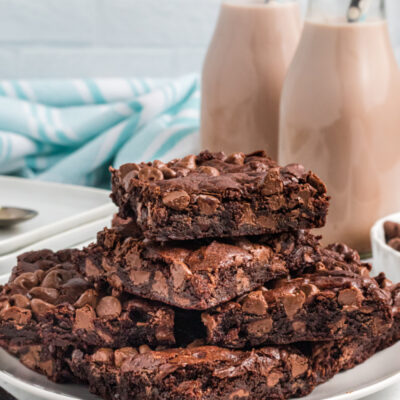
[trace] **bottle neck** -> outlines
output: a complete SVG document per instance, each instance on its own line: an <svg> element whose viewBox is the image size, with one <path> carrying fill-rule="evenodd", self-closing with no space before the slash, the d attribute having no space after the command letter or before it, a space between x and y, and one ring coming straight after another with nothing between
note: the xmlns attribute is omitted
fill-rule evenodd
<svg viewBox="0 0 400 400"><path fill-rule="evenodd" d="M340 22L352 24L361 23L371 21L386 20L386 0L364 0L360 1L342 0L309 0L308 9L306 19L309 20L324 22L328 23L331 22L335 23Z"/></svg>

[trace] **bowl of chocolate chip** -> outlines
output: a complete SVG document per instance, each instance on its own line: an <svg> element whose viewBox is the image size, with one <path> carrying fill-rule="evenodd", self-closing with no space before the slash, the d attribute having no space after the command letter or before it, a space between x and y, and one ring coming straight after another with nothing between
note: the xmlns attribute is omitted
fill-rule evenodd
<svg viewBox="0 0 400 400"><path fill-rule="evenodd" d="M388 278L396 282L400 280L400 213L396 213L388 216L376 222L371 231L371 235L374 270L385 271Z"/></svg>

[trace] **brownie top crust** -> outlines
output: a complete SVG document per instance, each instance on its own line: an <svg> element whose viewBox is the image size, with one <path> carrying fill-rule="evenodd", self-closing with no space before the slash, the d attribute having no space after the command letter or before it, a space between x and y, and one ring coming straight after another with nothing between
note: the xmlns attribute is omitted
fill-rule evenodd
<svg viewBox="0 0 400 400"><path fill-rule="evenodd" d="M196 155L189 155L182 159L172 160L166 164L160 161L136 164L132 163L122 165L119 170L111 169L113 178L123 184L124 190L129 191L133 179L145 182L150 187L157 187L170 190L184 190L188 192L196 192L203 191L211 193L215 191L225 191L228 197L230 189L234 198L236 190L248 196L256 189L262 187L265 195L280 193L284 185L298 184L299 182L308 183L318 192L322 194L326 193L326 188L322 181L312 172L307 172L300 164L292 164L285 167L281 167L267 156L265 152L261 151L246 155L242 153L235 153L227 157L224 153L211 153L206 151Z"/></svg>

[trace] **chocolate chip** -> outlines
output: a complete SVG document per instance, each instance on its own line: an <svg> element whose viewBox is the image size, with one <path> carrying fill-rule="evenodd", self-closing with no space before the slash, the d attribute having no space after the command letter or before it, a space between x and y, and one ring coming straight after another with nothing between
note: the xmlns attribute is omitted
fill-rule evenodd
<svg viewBox="0 0 400 400"><path fill-rule="evenodd" d="M78 330L82 329L88 331L93 331L94 329L94 324L93 322L96 317L96 314L94 310L91 306L87 305L85 305L85 306L76 310L75 315L74 330Z"/></svg>
<svg viewBox="0 0 400 400"><path fill-rule="evenodd" d="M145 285L149 283L151 273L148 271L144 271L132 269L129 272L129 277L135 286L136 285Z"/></svg>
<svg viewBox="0 0 400 400"><path fill-rule="evenodd" d="M266 164L259 161L251 161L246 164L251 168L251 170L254 172L265 172L268 168L268 166Z"/></svg>
<svg viewBox="0 0 400 400"><path fill-rule="evenodd" d="M121 315L122 309L122 307L120 301L116 298L111 296L107 296L107 297L102 298L99 302L96 308L97 315L101 318L109 319L113 319L117 318Z"/></svg>
<svg viewBox="0 0 400 400"><path fill-rule="evenodd" d="M172 277L174 289L179 290L180 290L184 289L185 285L185 284L193 275L192 271L191 271L185 263L178 261L176 261L170 265L170 272Z"/></svg>
<svg viewBox="0 0 400 400"><path fill-rule="evenodd" d="M102 348L98 350L91 356L91 361L94 362L102 364L112 365L114 362L114 351L111 349L106 348Z"/></svg>
<svg viewBox="0 0 400 400"><path fill-rule="evenodd" d="M198 204L200 214L207 215L212 215L217 209L220 204L220 202L216 197L208 195L199 195L197 198L197 206Z"/></svg>
<svg viewBox="0 0 400 400"><path fill-rule="evenodd" d="M308 360L304 357L297 355L293 354L289 356L289 362L291 366L291 373L293 378L295 378L305 373L308 369Z"/></svg>
<svg viewBox="0 0 400 400"><path fill-rule="evenodd" d="M285 311L289 319L292 319L303 306L305 302L306 298L305 293L301 291L300 291L296 293L289 293L285 294L282 298L282 303L285 309Z"/></svg>
<svg viewBox="0 0 400 400"><path fill-rule="evenodd" d="M137 350L137 349L130 347L126 347L117 350L114 352L115 366L119 368L121 367L124 362L134 356L139 354Z"/></svg>
<svg viewBox="0 0 400 400"><path fill-rule="evenodd" d="M203 174L210 176L219 176L220 174L219 170L216 168L208 166L202 166L198 168L198 172L199 172Z"/></svg>
<svg viewBox="0 0 400 400"><path fill-rule="evenodd" d="M398 237L396 238L394 238L389 241L388 244L390 247L397 251L400 251L400 238Z"/></svg>
<svg viewBox="0 0 400 400"><path fill-rule="evenodd" d="M163 174L164 178L167 179L172 179L176 177L177 175L177 173L173 170L171 168L165 167L160 169Z"/></svg>
<svg viewBox="0 0 400 400"><path fill-rule="evenodd" d="M388 242L392 239L396 238L400 238L400 224L392 221L385 221L383 226L386 240L386 242Z"/></svg>
<svg viewBox="0 0 400 400"><path fill-rule="evenodd" d="M39 282L38 278L36 274L32 272L27 272L18 276L12 283L12 285L19 287L19 288L29 290L35 286L39 284Z"/></svg>
<svg viewBox="0 0 400 400"><path fill-rule="evenodd" d="M189 205L190 203L190 197L188 193L182 190L178 190L180 191L176 191L170 192L164 195L163 200L163 204L172 209L179 211L185 210Z"/></svg>
<svg viewBox="0 0 400 400"><path fill-rule="evenodd" d="M297 164L290 164L288 165L282 169L282 172L285 172L290 174L294 176L298 179L302 178L302 175L303 177L305 173L305 169L303 165Z"/></svg>
<svg viewBox="0 0 400 400"><path fill-rule="evenodd" d="M164 175L163 174L159 169L152 167L146 166L139 171L139 175L138 176L140 180L147 181L160 181L164 179Z"/></svg>
<svg viewBox="0 0 400 400"><path fill-rule="evenodd" d="M125 257L126 263L129 268L140 268L142 263L140 255L136 247L131 247L133 248L129 249Z"/></svg>
<svg viewBox="0 0 400 400"><path fill-rule="evenodd" d="M97 292L93 289L88 289L80 296L76 302L75 301L74 307L78 308L82 308L86 305L90 305L91 307L95 308L97 304L97 296L98 298Z"/></svg>
<svg viewBox="0 0 400 400"><path fill-rule="evenodd" d="M192 170L196 169L197 165L196 164L196 156L194 155L188 155L181 160L176 163L175 165L178 167L186 168L187 169Z"/></svg>
<svg viewBox="0 0 400 400"><path fill-rule="evenodd" d="M279 168L273 168L268 171L268 172L264 180L262 190L261 189L262 195L266 196L275 195L283 192L283 183L280 175L280 171Z"/></svg>
<svg viewBox="0 0 400 400"><path fill-rule="evenodd" d="M161 170L161 169L166 167L166 164L163 162L159 160L154 160L152 164L153 164L154 167Z"/></svg>
<svg viewBox="0 0 400 400"><path fill-rule="evenodd" d="M140 354L144 354L152 351L150 347L147 345L141 345L138 349Z"/></svg>
<svg viewBox="0 0 400 400"><path fill-rule="evenodd" d="M268 374L267 379L267 385L268 387L272 387L276 386L283 377L284 377L282 373L277 371L276 372L272 371L272 372Z"/></svg>
<svg viewBox="0 0 400 400"><path fill-rule="evenodd" d="M242 268L238 268L236 274L236 282L237 292L240 293L244 293L250 291L250 282L249 277L244 271ZM240 257L237 257L237 261L235 262L240 262Z"/></svg>
<svg viewBox="0 0 400 400"><path fill-rule="evenodd" d="M86 258L85 263L85 272L86 276L90 278L93 277L97 277L101 275L101 271L99 269L90 258Z"/></svg>
<svg viewBox="0 0 400 400"><path fill-rule="evenodd" d="M266 318L264 319L252 322L247 325L247 329L249 333L250 334L255 337L262 337L267 334L272 330L273 326L273 320L270 318Z"/></svg>
<svg viewBox="0 0 400 400"><path fill-rule="evenodd" d="M317 295L320 291L317 286L316 286L312 284L305 284L300 287L301 292L302 291L303 291L307 298L311 296L313 296Z"/></svg>
<svg viewBox="0 0 400 400"><path fill-rule="evenodd" d="M51 304L55 304L59 296L59 293L57 289L42 287L34 287L36 288L31 289L29 293L33 298L37 298Z"/></svg>
<svg viewBox="0 0 400 400"><path fill-rule="evenodd" d="M20 360L22 364L23 364L27 367L34 370L34 369L38 367L40 360L40 354L42 350L42 348L39 344L35 346L29 346L27 352L21 356Z"/></svg>
<svg viewBox="0 0 400 400"><path fill-rule="evenodd" d="M154 277L154 282L152 286L152 290L163 297L166 298L168 297L168 287L167 282L165 277L161 271L156 271Z"/></svg>
<svg viewBox="0 0 400 400"><path fill-rule="evenodd" d="M134 164L126 164L120 167L121 175L123 186L126 191L129 191L132 180L133 179L137 179L139 174L140 167L138 165Z"/></svg>
<svg viewBox="0 0 400 400"><path fill-rule="evenodd" d="M37 317L39 317L43 316L52 310L54 307L53 305L44 301L40 299L33 299L31 302L31 306L33 314Z"/></svg>
<svg viewBox="0 0 400 400"><path fill-rule="evenodd" d="M17 307L13 306L15 307L11 307L5 308L0 312L0 320L8 321L12 321L18 325L25 325L29 323L32 317L31 311L29 310Z"/></svg>
<svg viewBox="0 0 400 400"><path fill-rule="evenodd" d="M246 296L242 306L243 311L250 314L261 315L265 315L268 308L268 305L265 299L262 291L255 291Z"/></svg>
<svg viewBox="0 0 400 400"><path fill-rule="evenodd" d="M185 177L189 174L191 170L187 168L177 168L176 173L176 177Z"/></svg>
<svg viewBox="0 0 400 400"><path fill-rule="evenodd" d="M121 278L115 273L112 273L112 274L108 276L107 280L110 285L113 289L113 297L114 295L114 289L118 294L121 293L123 290L123 282Z"/></svg>
<svg viewBox="0 0 400 400"><path fill-rule="evenodd" d="M25 296L21 294L15 294L10 297L10 300L14 306L21 308L29 309L30 307L30 303L29 299ZM1 310L1 305L0 308Z"/></svg>
<svg viewBox="0 0 400 400"><path fill-rule="evenodd" d="M56 269L47 273L43 280L41 284L41 287L58 289L64 282L71 278L71 273L67 271L65 271L61 269Z"/></svg>
<svg viewBox="0 0 400 400"><path fill-rule="evenodd" d="M245 160L245 154L241 152L237 152L230 155L226 158L225 162L232 164L241 165L243 165Z"/></svg>
<svg viewBox="0 0 400 400"><path fill-rule="evenodd" d="M119 170L121 174L121 178L123 179L129 174L134 171L137 172L141 169L140 168L137 164L133 163L128 163L121 166L120 166Z"/></svg>
<svg viewBox="0 0 400 400"><path fill-rule="evenodd" d="M316 175L314 173L310 172L307 178L308 183L313 187L320 193L322 194L327 192L326 186L325 185L323 181Z"/></svg>
<svg viewBox="0 0 400 400"><path fill-rule="evenodd" d="M344 289L339 292L338 299L339 304L343 305L346 310L350 311L356 309L360 307L361 307L364 297L362 293L359 288L353 287L352 288Z"/></svg>

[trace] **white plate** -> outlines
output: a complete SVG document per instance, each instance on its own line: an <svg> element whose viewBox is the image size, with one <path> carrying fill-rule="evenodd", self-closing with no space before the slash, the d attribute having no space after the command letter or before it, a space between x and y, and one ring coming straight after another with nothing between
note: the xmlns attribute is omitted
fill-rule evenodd
<svg viewBox="0 0 400 400"><path fill-rule="evenodd" d="M70 185L35 181L18 178L0 176L0 206L12 206L33 209L39 212L38 217L9 229L0 229L0 256L5 255L48 237L89 222L111 215L115 209L109 198L109 191Z"/></svg>

